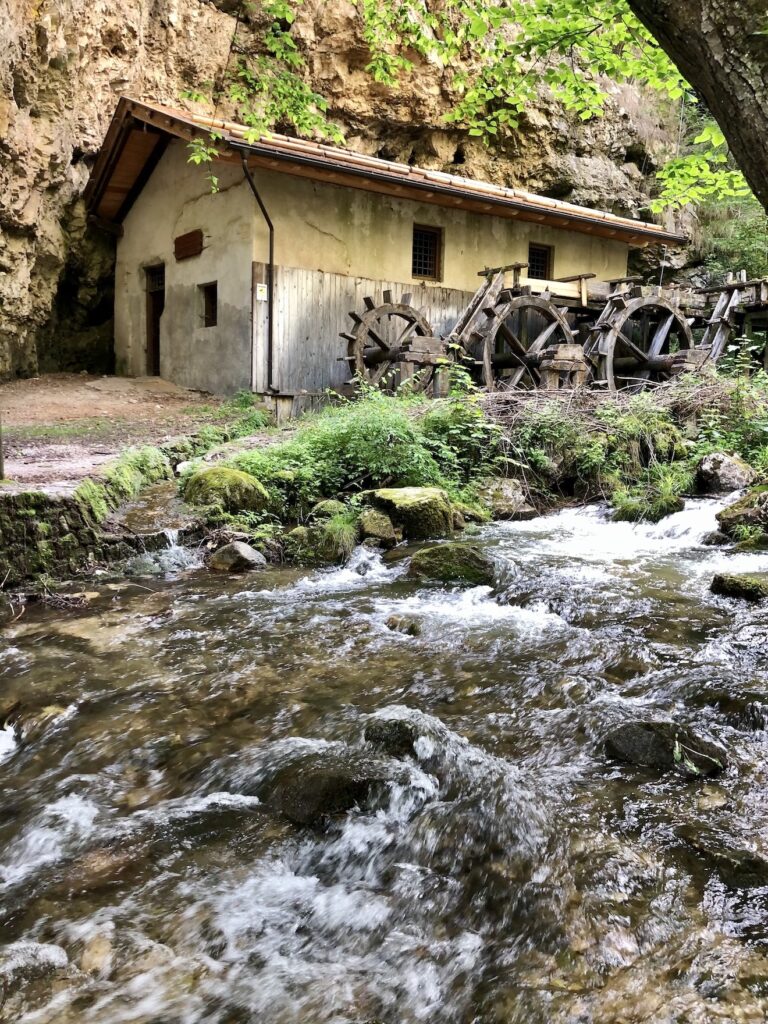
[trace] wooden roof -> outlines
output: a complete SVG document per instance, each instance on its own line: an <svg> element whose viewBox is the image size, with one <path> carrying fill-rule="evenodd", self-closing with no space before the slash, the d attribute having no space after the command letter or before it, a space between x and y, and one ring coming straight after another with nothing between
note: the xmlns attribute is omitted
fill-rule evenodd
<svg viewBox="0 0 768 1024"><path fill-rule="evenodd" d="M685 238L656 225L477 180L387 161L336 147L274 134L256 139L246 126L123 97L119 102L84 194L90 214L103 224L120 224L154 169L170 139L177 138L188 141L217 133L221 161L239 161L244 152L250 168L265 168L325 182L448 207L543 224L550 227L573 230L634 245L645 245L653 242L679 244Z"/></svg>

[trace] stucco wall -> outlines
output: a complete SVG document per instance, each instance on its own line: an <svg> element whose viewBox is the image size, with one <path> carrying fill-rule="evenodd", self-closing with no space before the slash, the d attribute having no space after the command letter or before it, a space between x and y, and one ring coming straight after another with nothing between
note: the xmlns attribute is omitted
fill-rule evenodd
<svg viewBox="0 0 768 1024"><path fill-rule="evenodd" d="M443 228L443 276L439 286L474 291L478 283L477 272L486 267L527 261L529 241L554 247L554 277L593 272L601 279L612 279L626 273L628 248L626 244L524 222L462 211L435 205L394 198L258 169L255 178L276 225L276 261L279 265L387 280L410 282L413 223ZM257 223L257 258L263 259L266 252L266 231Z"/></svg>
<svg viewBox="0 0 768 1024"><path fill-rule="evenodd" d="M174 143L169 148L124 221L124 233L117 248L115 316L115 335L117 371L141 376L147 372L146 335L146 284L144 267L165 263L165 309L160 323L161 376L184 386L224 393L250 387L251 281L255 231L253 199L239 167L218 167L219 191L213 195L204 170L188 163L186 146ZM204 247L201 255L177 262L174 256L174 238L194 229L203 229ZM202 327L202 299L198 286L215 281L218 287L218 322L216 327Z"/></svg>
<svg viewBox="0 0 768 1024"><path fill-rule="evenodd" d="M250 385L252 263L266 261L269 236L238 165L217 167L221 191L212 195L203 170L188 163L186 145L172 143L126 219L118 251L116 287L116 348L119 369L136 374L146 373L146 319L144 267L162 261L166 267L166 306L161 329L161 375L184 385L225 393ZM480 268L527 260L529 241L554 246L554 277L590 272L605 280L626 273L628 248L625 244L519 221L465 212L317 182L280 173L258 170L255 178L275 224L276 265L349 277L349 310L355 306L358 280L420 284L410 277L413 223L442 227L444 242L442 280L424 285L474 292ZM198 285L217 280L219 292L219 326L201 328ZM203 229L206 247L200 256L177 263L173 255L173 238L196 228ZM321 349L343 352L337 332L347 328L346 322L325 326ZM254 365L257 385L261 383L262 339L257 337ZM289 390L303 385L285 379L277 370L282 389ZM295 345L306 345L306 330L297 330ZM327 386L339 373L335 360L329 368ZM291 325L278 325L284 341L290 340Z"/></svg>

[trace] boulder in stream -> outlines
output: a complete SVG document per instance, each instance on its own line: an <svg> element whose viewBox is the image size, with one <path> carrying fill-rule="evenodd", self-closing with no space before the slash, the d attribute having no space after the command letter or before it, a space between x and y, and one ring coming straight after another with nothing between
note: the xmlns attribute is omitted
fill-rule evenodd
<svg viewBox="0 0 768 1024"><path fill-rule="evenodd" d="M744 600L753 603L759 602L768 596L768 579L763 579L743 574L715 574L710 586L711 592L717 595Z"/></svg>
<svg viewBox="0 0 768 1024"><path fill-rule="evenodd" d="M743 541L748 537L755 544L768 544L768 489L763 488L751 491L739 500L723 509L716 515L722 532L732 539Z"/></svg>
<svg viewBox="0 0 768 1024"><path fill-rule="evenodd" d="M490 510L493 519L508 521L521 521L535 518L538 514L535 508L527 501L523 486L519 480L498 477L484 480L478 489L479 498Z"/></svg>
<svg viewBox="0 0 768 1024"><path fill-rule="evenodd" d="M208 564L211 569L221 572L244 572L263 568L267 563L266 558L258 551L246 543L239 541L235 541L220 548L210 556Z"/></svg>
<svg viewBox="0 0 768 1024"><path fill-rule="evenodd" d="M453 531L453 508L446 492L439 487L404 487L400 488L383 488L368 493L367 497L374 506L387 514L395 526L399 526L405 538L411 540L422 540L450 536Z"/></svg>
<svg viewBox="0 0 768 1024"><path fill-rule="evenodd" d="M463 542L450 542L419 550L413 555L408 572L409 576L446 583L462 583L474 586L493 586L495 582L495 565L479 546Z"/></svg>
<svg viewBox="0 0 768 1024"><path fill-rule="evenodd" d="M619 761L645 767L677 771L691 778L705 777L723 771L728 763L725 749L713 741L699 736L684 726L668 721L634 721L618 726L605 737L604 744L607 755Z"/></svg>
<svg viewBox="0 0 768 1024"><path fill-rule="evenodd" d="M400 758L414 754L414 744L419 736L414 724L403 719L372 718L367 724L364 733L365 740L377 749L394 757Z"/></svg>
<svg viewBox="0 0 768 1024"><path fill-rule="evenodd" d="M751 485L756 480L757 475L750 465L737 455L730 455L723 453L712 453L702 458L697 467L696 474L697 489L704 494L726 493L742 489Z"/></svg>
<svg viewBox="0 0 768 1024"><path fill-rule="evenodd" d="M183 495L185 500L192 504L206 506L217 506L228 512L235 513L247 511L258 512L264 511L269 504L269 495L265 487L253 476L242 471L223 466L215 466L199 470L188 478L184 486Z"/></svg>
<svg viewBox="0 0 768 1024"><path fill-rule="evenodd" d="M358 526L361 538L364 542L371 541L381 548L392 548L396 543L396 533L391 519L386 513L374 508L365 508L359 517Z"/></svg>
<svg viewBox="0 0 768 1024"><path fill-rule="evenodd" d="M372 759L365 759L350 753L322 756L307 756L280 769L267 786L264 795L268 806L278 811L295 824L305 826L322 826L332 817L346 812L356 806L364 805L372 799L376 791L381 791L394 775L387 765Z"/></svg>

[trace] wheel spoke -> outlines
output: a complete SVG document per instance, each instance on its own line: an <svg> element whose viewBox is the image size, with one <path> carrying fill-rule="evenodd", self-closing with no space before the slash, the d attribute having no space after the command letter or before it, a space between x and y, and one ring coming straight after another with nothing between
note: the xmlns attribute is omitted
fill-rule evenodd
<svg viewBox="0 0 768 1024"><path fill-rule="evenodd" d="M649 356L656 356L660 355L669 335L671 328L675 321L674 315L670 314L658 326L652 341L649 352Z"/></svg>
<svg viewBox="0 0 768 1024"><path fill-rule="evenodd" d="M617 340L621 342L634 354L635 354L641 364L647 363L648 355L625 335L622 330L618 330L617 335Z"/></svg>

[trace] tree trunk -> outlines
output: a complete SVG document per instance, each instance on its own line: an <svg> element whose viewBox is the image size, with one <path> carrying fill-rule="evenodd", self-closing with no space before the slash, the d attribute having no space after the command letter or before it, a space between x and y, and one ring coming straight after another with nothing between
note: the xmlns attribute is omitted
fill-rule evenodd
<svg viewBox="0 0 768 1024"><path fill-rule="evenodd" d="M768 11L765 0L629 0L629 5L703 99L726 137L734 158L763 206L768 210L768 33Z"/></svg>

